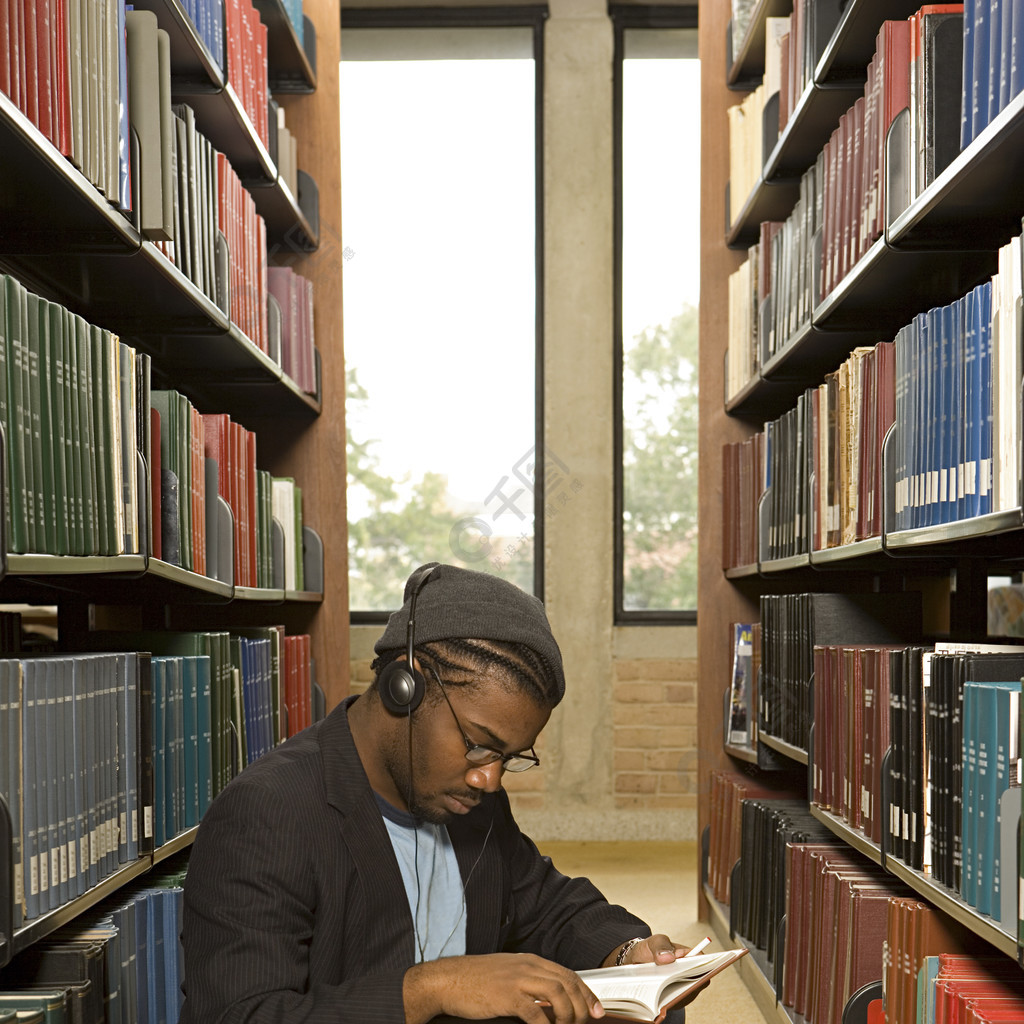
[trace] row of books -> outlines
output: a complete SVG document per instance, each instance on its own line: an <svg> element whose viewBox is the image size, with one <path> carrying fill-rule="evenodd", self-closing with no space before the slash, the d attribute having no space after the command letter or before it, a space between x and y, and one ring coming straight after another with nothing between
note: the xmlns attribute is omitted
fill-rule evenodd
<svg viewBox="0 0 1024 1024"><path fill-rule="evenodd" d="M7 1008L16 1009L19 1024L34 1019L29 1015L35 1012L45 1024L177 1024L182 1004L183 954L180 939L182 923L183 873L164 874L143 885L135 885L102 902L93 910L33 945L0 972L0 1013Z"/></svg>
<svg viewBox="0 0 1024 1024"><path fill-rule="evenodd" d="M726 568L849 544L881 534L883 527L884 482L882 449L889 428L896 425L890 450L895 480L892 531L922 528L1020 507L1019 464L1022 300L1021 271L1024 237L1018 236L999 248L997 273L956 302L921 313L899 331L894 341L859 347L817 387L804 393L793 409L765 425L763 440L723 446L725 531L723 561ZM756 501L771 486L766 551L751 551L756 536Z"/></svg>
<svg viewBox="0 0 1024 1024"><path fill-rule="evenodd" d="M125 4L120 0L10 0L0 7L0 88L58 149L103 193L109 203L123 209L131 209L128 162L130 144L125 93Z"/></svg>
<svg viewBox="0 0 1024 1024"><path fill-rule="evenodd" d="M290 267L267 267L269 295L278 303L281 315L281 365L283 370L304 392L315 395L317 391L315 345L313 287L312 282L298 274Z"/></svg>
<svg viewBox="0 0 1024 1024"><path fill-rule="evenodd" d="M763 781L730 771L712 774L712 808L708 879L716 898L731 905L730 920L748 943L764 951L769 964L774 964L779 1002L807 1024L829 1024L840 1019L851 996L864 984L882 980L885 1020L890 1024L925 1024L990 1018L955 1016L957 1002L971 1000L1000 1000L1007 1013L992 1020L1020 1020L1023 980L1013 959L993 956L988 946L960 924L914 897L901 881L840 842L808 810L804 801L794 793L770 790Z"/></svg>
<svg viewBox="0 0 1024 1024"><path fill-rule="evenodd" d="M270 96L268 78L268 32L251 0L225 0L227 76L263 145L269 144L268 103Z"/></svg>
<svg viewBox="0 0 1024 1024"><path fill-rule="evenodd" d="M965 0L963 31L963 84L961 148L966 148L1024 88L1024 20L1018 0Z"/></svg>
<svg viewBox="0 0 1024 1024"><path fill-rule="evenodd" d="M182 5L192 24L218 67L223 71L225 67L224 51L225 47L225 0L182 0Z"/></svg>
<svg viewBox="0 0 1024 1024"><path fill-rule="evenodd" d="M0 363L6 380L0 391L0 423L4 432L8 481L6 505L8 548L11 552L86 556L148 553L198 573L207 573L206 507L206 484L208 459L217 462L217 488L233 510L235 530L235 585L266 588L273 585L272 520L281 517L287 578L301 590L303 561L301 491L292 478L274 478L256 467L256 436L223 414L200 414L184 395L172 390L150 390L151 360L106 331L25 289L15 277L0 275ZM146 523L153 523L152 538L143 535ZM150 509L161 512L155 524ZM139 466L150 472L148 484Z"/></svg>
<svg viewBox="0 0 1024 1024"><path fill-rule="evenodd" d="M0 390L0 416L6 441L8 546L11 551L85 555L134 553L140 551L139 508L136 455L148 439L148 422L138 413L148 400L149 358L120 343L116 336L25 289L15 278L0 275L0 366L4 382Z"/></svg>
<svg viewBox="0 0 1024 1024"><path fill-rule="evenodd" d="M1020 390L1022 367L1019 341L1021 320L1021 236L1000 248L998 274L951 304L921 313L899 332L895 340L895 529L917 528L1020 507L1020 471L1017 449L1020 433Z"/></svg>
<svg viewBox="0 0 1024 1024"><path fill-rule="evenodd" d="M89 642L100 648L129 641L155 653L105 652L0 660L0 734L3 738L0 790L11 818L13 846L3 854L12 866L14 922L30 921L73 900L117 870L197 824L218 791L244 767L313 721L315 700L309 636L284 637L284 627L250 627L224 632L94 635Z"/></svg>
<svg viewBox="0 0 1024 1024"><path fill-rule="evenodd" d="M760 596L760 617L762 645L762 676L759 691L760 729L802 750L808 750L812 685L816 646L832 644L912 643L921 636L921 600L918 591L887 593L804 593Z"/></svg>
<svg viewBox="0 0 1024 1024"><path fill-rule="evenodd" d="M907 888L878 866L829 836L822 841L788 843L785 849L786 933L780 1001L809 1024L829 1024L842 1019L843 1010L855 991L883 977L885 939L893 900L910 897ZM894 945L893 953L911 960L906 946Z"/></svg>

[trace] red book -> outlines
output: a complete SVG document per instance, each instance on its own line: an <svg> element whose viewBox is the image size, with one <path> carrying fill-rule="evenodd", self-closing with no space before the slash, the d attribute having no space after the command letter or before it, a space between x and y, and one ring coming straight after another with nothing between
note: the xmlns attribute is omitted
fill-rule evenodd
<svg viewBox="0 0 1024 1024"><path fill-rule="evenodd" d="M34 124L38 125L38 79L36 9L34 2L19 4L21 16L19 20L18 29L23 74L22 81L21 109Z"/></svg>
<svg viewBox="0 0 1024 1024"><path fill-rule="evenodd" d="M11 35L11 5L17 0L0 0L0 91L12 99L12 65L13 49Z"/></svg>
<svg viewBox="0 0 1024 1024"><path fill-rule="evenodd" d="M53 55L55 26L51 26L51 0L41 0L28 6L35 6L36 34L37 87L37 124L41 131L51 142L55 141L53 118L54 101L53 76Z"/></svg>
<svg viewBox="0 0 1024 1024"><path fill-rule="evenodd" d="M54 17L56 22L54 63L56 68L55 83L55 143L62 155L70 157L72 152L71 95L70 80L68 23L68 0L56 0Z"/></svg>

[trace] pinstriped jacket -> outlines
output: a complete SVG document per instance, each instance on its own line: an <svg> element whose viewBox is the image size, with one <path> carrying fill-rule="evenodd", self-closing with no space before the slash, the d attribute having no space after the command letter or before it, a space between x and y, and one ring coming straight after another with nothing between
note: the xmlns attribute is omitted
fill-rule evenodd
<svg viewBox="0 0 1024 1024"><path fill-rule="evenodd" d="M199 827L186 877L182 936L185 956L183 1024L242 1022L285 1024L403 1022L402 983L405 970L415 962L412 916L394 851L347 726L348 698L325 719L246 768L215 800ZM562 876L515 825L505 791L500 791L448 826L464 880L472 869L467 891L466 949L469 954L515 951L535 953L574 969L597 966L615 946L636 935L650 935L647 925L621 908L609 904L589 880ZM492 835L485 840L493 812Z"/></svg>

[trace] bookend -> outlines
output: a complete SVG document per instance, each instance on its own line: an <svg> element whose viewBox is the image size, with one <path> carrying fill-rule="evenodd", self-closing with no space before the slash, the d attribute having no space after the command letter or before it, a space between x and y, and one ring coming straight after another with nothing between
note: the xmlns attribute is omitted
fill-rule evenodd
<svg viewBox="0 0 1024 1024"><path fill-rule="evenodd" d="M313 236L313 243L309 248L309 252L318 247L315 241L319 239L320 232L319 215L319 196L318 187L311 175L301 169L297 169L297 184L298 194L296 198L300 211L308 222Z"/></svg>
<svg viewBox="0 0 1024 1024"><path fill-rule="evenodd" d="M710 837L710 825L706 825L702 831L700 843L700 879L702 888L707 887L709 880Z"/></svg>
<svg viewBox="0 0 1024 1024"><path fill-rule="evenodd" d="M912 187L912 167L916 158L912 146L910 135L910 108L905 108L897 114L889 128L885 142L885 219L886 230L883 236L887 238L889 226L910 206Z"/></svg>
<svg viewBox="0 0 1024 1024"><path fill-rule="evenodd" d="M779 92L775 92L766 100L762 113L762 152L761 167L763 168L767 165L779 138L779 120L780 98Z"/></svg>
<svg viewBox="0 0 1024 1024"><path fill-rule="evenodd" d="M215 579L219 578L217 573L219 548L217 530L217 501L219 497L219 466L216 459L204 457L205 500L204 517L206 536L206 553L207 575Z"/></svg>
<svg viewBox="0 0 1024 1024"><path fill-rule="evenodd" d="M275 297L268 291L267 296L268 318L268 356L279 368L282 364L281 313L280 305Z"/></svg>
<svg viewBox="0 0 1024 1024"><path fill-rule="evenodd" d="M729 929L730 940L735 941L737 931L736 924L737 910L740 900L740 882L742 878L741 865L741 860L737 860L730 872L730 882Z"/></svg>
<svg viewBox="0 0 1024 1024"><path fill-rule="evenodd" d="M10 961L13 951L13 941L14 923L13 916L14 882L13 874L14 868L12 824L9 810L4 796L0 792L0 850L4 854L0 859L0 864L4 864L4 870L0 871L0 968Z"/></svg>
<svg viewBox="0 0 1024 1024"><path fill-rule="evenodd" d="M129 125L130 165L129 169L130 177L130 192L132 199L131 209L126 214L129 221L141 236L140 213L141 205L139 201L141 172L141 151L138 135L134 126Z"/></svg>
<svg viewBox="0 0 1024 1024"><path fill-rule="evenodd" d="M322 539L316 530L311 527L304 525L302 529L302 549L304 583L303 590L308 592L323 593L324 587L324 547Z"/></svg>
<svg viewBox="0 0 1024 1024"><path fill-rule="evenodd" d="M784 957L787 915L783 914L780 919L776 930L775 949L775 958L773 966L773 987L776 1006L780 1004L783 985Z"/></svg>
<svg viewBox="0 0 1024 1024"><path fill-rule="evenodd" d="M302 43L306 56L314 77L316 79L317 71L317 39L315 27L312 21L308 15L303 14L303 36Z"/></svg>
<svg viewBox="0 0 1024 1024"><path fill-rule="evenodd" d="M231 305L229 263L230 257L227 240L222 231L218 228L215 239L215 284L216 304L223 313L230 318Z"/></svg>
<svg viewBox="0 0 1024 1024"><path fill-rule="evenodd" d="M311 716L313 722L321 721L327 715L326 698L323 690L316 681L316 670L315 661L311 661L310 667L311 675L311 695L312 703Z"/></svg>
<svg viewBox="0 0 1024 1024"><path fill-rule="evenodd" d="M152 509L151 504L150 472L143 453L137 450L136 455L137 516L138 520L139 552L147 562L151 552L151 538L150 529ZM4 574L0 570L0 580ZM2 568L6 568L5 562Z"/></svg>
<svg viewBox="0 0 1024 1024"><path fill-rule="evenodd" d="M215 578L224 583L234 584L234 528L232 511L226 500L218 494L216 498L216 524L215 528L216 542L216 557ZM208 552L208 566L210 561Z"/></svg>
<svg viewBox="0 0 1024 1024"><path fill-rule="evenodd" d="M889 871L888 860L891 843L890 824L892 792L892 786L890 773L891 747L886 750L882 759L880 769L881 795L881 806L879 810L881 823L880 837L880 864L883 869Z"/></svg>
<svg viewBox="0 0 1024 1024"><path fill-rule="evenodd" d="M864 985L851 996L843 1010L842 1017L842 1024L866 1024L869 1004L882 998L882 984L881 980Z"/></svg>
<svg viewBox="0 0 1024 1024"><path fill-rule="evenodd" d="M273 589L285 590L284 532L280 521L276 518L271 519L271 552L272 574L271 581Z"/></svg>

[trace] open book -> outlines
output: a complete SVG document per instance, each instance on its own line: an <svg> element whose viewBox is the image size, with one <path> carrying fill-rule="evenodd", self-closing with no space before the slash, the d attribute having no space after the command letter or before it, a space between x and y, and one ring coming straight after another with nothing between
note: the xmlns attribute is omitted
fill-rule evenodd
<svg viewBox="0 0 1024 1024"><path fill-rule="evenodd" d="M682 957L669 964L627 964L621 966L578 971L579 976L599 999L606 1011L607 1016L642 1022L657 1022L662 1020L667 1009L687 996L691 991L746 954L748 950L743 947L720 952Z"/></svg>

